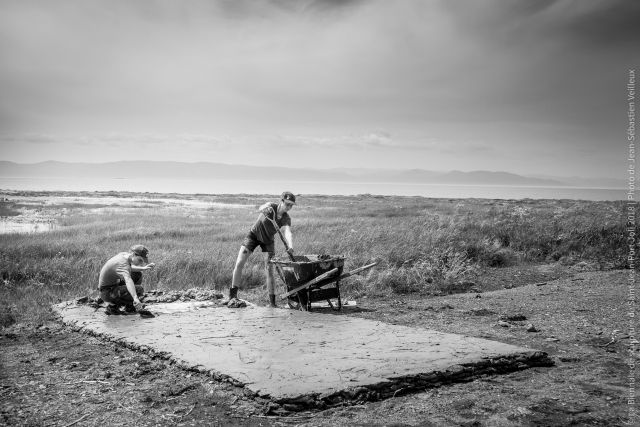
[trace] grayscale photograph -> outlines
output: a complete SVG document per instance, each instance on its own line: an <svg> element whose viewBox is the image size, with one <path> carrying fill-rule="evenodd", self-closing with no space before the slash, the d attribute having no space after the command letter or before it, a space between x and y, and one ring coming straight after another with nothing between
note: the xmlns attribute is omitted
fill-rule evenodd
<svg viewBox="0 0 640 427"><path fill-rule="evenodd" d="M0 425L14 426L620 426L640 424L635 394L640 362L636 255L639 249L635 181L636 71L640 65L640 2L629 0L0 0Z"/></svg>

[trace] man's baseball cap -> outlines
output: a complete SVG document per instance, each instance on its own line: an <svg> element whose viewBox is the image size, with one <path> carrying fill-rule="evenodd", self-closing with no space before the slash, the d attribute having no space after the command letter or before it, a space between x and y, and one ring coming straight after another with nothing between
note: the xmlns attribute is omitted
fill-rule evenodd
<svg viewBox="0 0 640 427"><path fill-rule="evenodd" d="M145 262L145 263L149 263L147 258L149 250L144 246L139 244L135 245L130 248L130 251L136 255L142 257Z"/></svg>
<svg viewBox="0 0 640 427"><path fill-rule="evenodd" d="M296 198L294 194L288 191L284 191L286 192L283 192L281 198L283 201L287 201L292 203L295 204L296 200Z"/></svg>

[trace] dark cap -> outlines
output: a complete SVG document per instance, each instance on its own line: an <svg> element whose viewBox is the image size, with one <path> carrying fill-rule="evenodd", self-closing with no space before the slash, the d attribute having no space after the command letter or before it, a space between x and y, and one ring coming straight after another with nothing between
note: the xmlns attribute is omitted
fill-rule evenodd
<svg viewBox="0 0 640 427"><path fill-rule="evenodd" d="M283 192L281 198L283 201L287 201L292 203L295 204L296 200L296 198L294 194L288 191L284 191L286 192Z"/></svg>
<svg viewBox="0 0 640 427"><path fill-rule="evenodd" d="M144 246L139 244L135 245L130 248L130 251L136 255L142 257L146 263L148 263L148 259L147 258L149 250Z"/></svg>

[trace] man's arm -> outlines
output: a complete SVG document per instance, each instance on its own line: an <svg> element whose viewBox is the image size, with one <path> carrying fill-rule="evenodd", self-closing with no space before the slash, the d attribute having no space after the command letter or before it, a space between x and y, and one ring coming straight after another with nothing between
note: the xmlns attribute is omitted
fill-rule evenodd
<svg viewBox="0 0 640 427"><path fill-rule="evenodd" d="M137 295L135 285L131 277L130 272L128 268L122 265L117 268L118 275L124 279L126 287L133 299L134 304L136 305L141 303Z"/></svg>
<svg viewBox="0 0 640 427"><path fill-rule="evenodd" d="M286 240L291 251L293 250L293 245L292 234L290 226L286 225L280 228L280 229L285 239Z"/></svg>
<svg viewBox="0 0 640 427"><path fill-rule="evenodd" d="M265 203L258 208L258 211L264 214L265 215L270 215L273 211L273 209L270 202L266 202L268 203Z"/></svg>
<svg viewBox="0 0 640 427"><path fill-rule="evenodd" d="M134 272L141 272L149 270L154 268L155 267L155 263L150 263L145 266L137 266L132 264L131 267L131 271Z"/></svg>

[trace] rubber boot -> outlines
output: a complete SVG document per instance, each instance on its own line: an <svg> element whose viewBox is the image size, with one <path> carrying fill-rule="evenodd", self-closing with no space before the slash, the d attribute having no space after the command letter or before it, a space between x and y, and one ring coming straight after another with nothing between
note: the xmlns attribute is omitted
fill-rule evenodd
<svg viewBox="0 0 640 427"><path fill-rule="evenodd" d="M277 307L276 302L276 298L275 294L269 294L270 306L275 308Z"/></svg>
<svg viewBox="0 0 640 427"><path fill-rule="evenodd" d="M119 306L118 306L114 304L108 304L106 308L105 309L105 314L108 315L121 315L126 314L120 310Z"/></svg>
<svg viewBox="0 0 640 427"><path fill-rule="evenodd" d="M228 298L222 301L221 304L224 305L228 306L229 302L230 302L235 299L237 299L238 288L236 287L230 287L229 291L229 295Z"/></svg>

